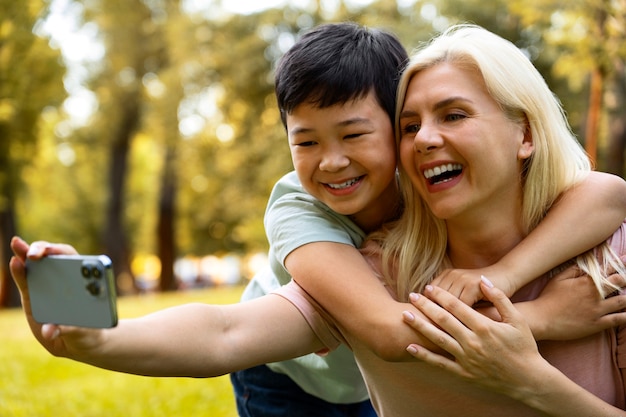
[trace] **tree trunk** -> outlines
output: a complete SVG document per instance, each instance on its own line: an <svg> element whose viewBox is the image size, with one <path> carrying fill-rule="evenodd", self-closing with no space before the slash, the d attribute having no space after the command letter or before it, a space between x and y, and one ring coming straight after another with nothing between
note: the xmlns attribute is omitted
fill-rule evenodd
<svg viewBox="0 0 626 417"><path fill-rule="evenodd" d="M174 227L176 192L176 176L174 166L175 152L174 145L167 144L161 187L161 194L159 200L159 207L157 233L158 245L158 256L161 262L161 274L159 282L159 289L162 291L171 291L177 289L177 285L174 272L174 265L176 250Z"/></svg>
<svg viewBox="0 0 626 417"><path fill-rule="evenodd" d="M599 125L602 106L603 76L599 68L595 68L592 72L590 81L589 104L585 132L585 149L593 163L595 164L597 160L597 149Z"/></svg>
<svg viewBox="0 0 626 417"><path fill-rule="evenodd" d="M0 268L0 308L5 307L16 307L21 305L20 295L16 285L10 275L8 264L12 254L9 243L11 238L16 234L15 218L14 215L13 199L9 199L4 210L0 211L0 261L2 266Z"/></svg>
<svg viewBox="0 0 626 417"><path fill-rule="evenodd" d="M17 234L17 230L15 216L15 211L16 191L19 187L19 164L9 159L10 155L8 141L9 129L4 127L7 125L0 125L0 137L2 137L0 147L0 266L0 308L5 307L15 307L21 304L19 292L13 280L10 275L8 264L12 254L10 247L10 239Z"/></svg>
<svg viewBox="0 0 626 417"><path fill-rule="evenodd" d="M111 258L116 277L117 290L121 293L134 292L136 288L130 265L130 257L128 251L128 245L124 225L124 189L128 168L128 158L131 140L139 124L139 97L135 91L121 96L120 105L122 109L121 116L115 135L112 140L110 160L109 179L109 187L110 193L109 204L106 211L106 221L103 241L105 251Z"/></svg>
<svg viewBox="0 0 626 417"><path fill-rule="evenodd" d="M626 162L625 160L626 146L626 78L624 75L624 62L621 60L616 60L612 74L612 81L610 91L614 96L613 107L609 113L609 133L606 161L606 171L620 176L626 179Z"/></svg>

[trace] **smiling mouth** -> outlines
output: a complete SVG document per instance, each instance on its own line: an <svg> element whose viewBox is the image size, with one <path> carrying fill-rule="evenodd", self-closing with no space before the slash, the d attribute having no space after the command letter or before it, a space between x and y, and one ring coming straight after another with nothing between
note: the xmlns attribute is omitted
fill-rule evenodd
<svg viewBox="0 0 626 417"><path fill-rule="evenodd" d="M423 172L423 174L427 181L432 185L443 183L451 180L461 174L462 170L462 165L458 164L449 163L443 165L428 169Z"/></svg>
<svg viewBox="0 0 626 417"><path fill-rule="evenodd" d="M359 176L361 177L354 178L349 180L342 183L335 184L327 183L325 185L332 189L336 190L340 190L348 188L360 181L363 177L364 176Z"/></svg>

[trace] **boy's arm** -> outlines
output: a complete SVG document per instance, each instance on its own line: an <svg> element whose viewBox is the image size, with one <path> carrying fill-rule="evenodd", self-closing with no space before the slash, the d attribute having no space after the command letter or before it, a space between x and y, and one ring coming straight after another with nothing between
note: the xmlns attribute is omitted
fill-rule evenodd
<svg viewBox="0 0 626 417"><path fill-rule="evenodd" d="M590 172L587 178L579 184L565 192L558 201L554 204L540 224L520 243L497 263L489 267L478 270L452 270L435 280L434 284L458 296L467 304L471 305L481 298L479 285L481 275L487 276L510 297L524 285L566 261L600 244L613 234L626 217L626 181L617 176L599 172Z"/></svg>
<svg viewBox="0 0 626 417"><path fill-rule="evenodd" d="M585 337L603 330L625 324L626 320L626 295L619 294L606 298L600 297L596 286L590 277L581 273L577 267L573 266L551 278L536 300L515 303L515 307L520 311L531 328L535 340L571 340ZM626 287L626 278L617 274L612 274L607 278L611 283L619 287ZM480 308L480 312L497 321L502 320L494 307Z"/></svg>
<svg viewBox="0 0 626 417"><path fill-rule="evenodd" d="M10 262L11 273L20 291L27 320L35 337L53 355L72 359L106 369L135 374L155 376L185 376L206 377L215 376L255 365L291 358L315 351L324 347L297 308L283 297L270 295L245 303L229 305L188 304L164 310L135 319L120 320L118 326L110 329L90 329L37 323L32 317L25 272L25 260L27 255L35 259L48 254L70 253L75 251L70 246L42 243L34 244L30 251L28 245L18 237L10 242L15 255Z"/></svg>
<svg viewBox="0 0 626 417"><path fill-rule="evenodd" d="M296 282L302 287L351 334L357 337L379 356L390 361L398 361L410 359L405 349L408 344L416 341L416 334L409 328L403 324L400 318L402 311L409 310L418 315L422 315L409 303L401 303L394 299L366 261L360 251L351 245L329 242L313 242L297 248L288 255L285 261L285 266ZM418 336L419 342L435 349L431 342Z"/></svg>

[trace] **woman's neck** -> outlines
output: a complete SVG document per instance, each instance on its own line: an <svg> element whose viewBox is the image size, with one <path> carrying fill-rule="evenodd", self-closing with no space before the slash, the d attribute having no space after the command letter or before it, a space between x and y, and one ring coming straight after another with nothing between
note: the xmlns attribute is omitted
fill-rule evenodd
<svg viewBox="0 0 626 417"><path fill-rule="evenodd" d="M497 262L517 245L525 237L519 213L515 215L507 214L501 211L496 213L490 213L478 216L471 220L465 219L446 220L448 236L448 256L454 268L472 269L486 267Z"/></svg>

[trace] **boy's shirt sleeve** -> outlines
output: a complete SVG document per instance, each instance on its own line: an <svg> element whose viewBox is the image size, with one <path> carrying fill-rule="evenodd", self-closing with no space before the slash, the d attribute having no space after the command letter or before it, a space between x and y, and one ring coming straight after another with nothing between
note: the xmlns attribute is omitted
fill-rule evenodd
<svg viewBox="0 0 626 417"><path fill-rule="evenodd" d="M270 247L269 255L270 265L282 285L288 284L291 278L284 267L285 258L294 250L306 244L316 242L330 242L346 244L359 248L363 242L365 235L363 231L346 216L338 214L321 202L304 191L293 171L279 180L272 192L265 215L265 227Z"/></svg>

